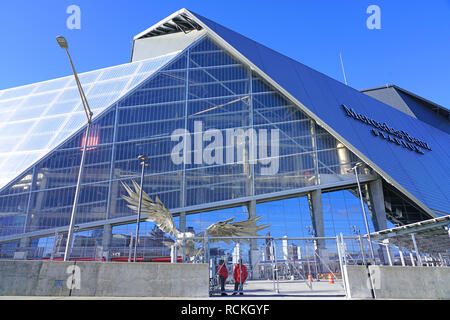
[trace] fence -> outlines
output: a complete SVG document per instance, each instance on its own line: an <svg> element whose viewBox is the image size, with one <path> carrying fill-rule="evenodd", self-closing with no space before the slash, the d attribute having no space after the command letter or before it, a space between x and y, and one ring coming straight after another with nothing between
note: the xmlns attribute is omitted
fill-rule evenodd
<svg viewBox="0 0 450 320"><path fill-rule="evenodd" d="M222 260L227 262L229 275L230 275L240 258L247 268L250 280L272 280L271 290L276 293L285 292L317 292L321 290L323 294L345 294L345 290L342 271L344 265L435 266L449 266L449 250L445 250L440 254L416 251L396 246L386 241L373 241L369 245L368 238L361 236L345 236L341 235L334 237L290 238L257 237L245 238L240 237L228 238L221 238L197 239L202 247L203 257L199 257L202 262L210 261L211 294L222 293L219 278L217 274L218 261ZM226 283L233 284L233 277L229 276ZM331 283L337 286L325 287L324 283ZM223 245L224 241L229 242L228 246ZM266 281L265 288L269 289ZM191 261L185 257L184 261ZM191 262L196 262L195 258Z"/></svg>
<svg viewBox="0 0 450 320"><path fill-rule="evenodd" d="M268 237L232 238L194 238L184 239L176 253L178 260L189 263L212 261L217 264L218 259L224 259L229 262L235 264L238 258L244 259L244 263L248 264L252 275L265 279L273 279L276 270L277 276L283 279L303 279L310 275L317 278L326 273L339 274L342 264L350 265L355 264L418 266L450 266L450 238L434 237L407 237L401 241L374 240L370 246L366 236L345 236L341 234L335 237L283 238ZM119 245L110 246L106 253L100 241L85 241L83 245L74 245L71 251L71 259L96 260L106 259L121 261L133 261L133 238L131 237ZM0 244L0 259L29 259L34 260L62 258L65 246L63 238L58 241L51 241L45 246L20 247L19 244ZM137 261L171 261L171 248L160 241L140 238L137 248Z"/></svg>

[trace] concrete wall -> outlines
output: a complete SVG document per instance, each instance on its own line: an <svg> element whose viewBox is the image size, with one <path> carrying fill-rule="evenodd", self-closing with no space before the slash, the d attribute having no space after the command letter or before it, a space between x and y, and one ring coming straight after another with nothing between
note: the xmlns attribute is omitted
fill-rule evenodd
<svg viewBox="0 0 450 320"><path fill-rule="evenodd" d="M0 261L0 295L15 296L120 296L181 297L209 297L209 270L207 264L134 263L110 262L76 262L42 261Z"/></svg>
<svg viewBox="0 0 450 320"><path fill-rule="evenodd" d="M344 270L346 278L346 284L347 296L350 298L372 298L370 287L371 282L374 289L375 299L450 299L450 267L435 267L371 266L367 267L363 266L344 266Z"/></svg>
<svg viewBox="0 0 450 320"><path fill-rule="evenodd" d="M368 269L364 266L359 266L346 265L344 268L344 272L345 286L347 298L372 298L372 297L368 275Z"/></svg>

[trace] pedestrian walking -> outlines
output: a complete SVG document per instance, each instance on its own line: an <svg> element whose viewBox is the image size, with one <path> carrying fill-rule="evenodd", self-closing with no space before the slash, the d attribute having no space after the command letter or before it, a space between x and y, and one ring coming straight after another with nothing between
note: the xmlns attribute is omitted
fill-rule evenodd
<svg viewBox="0 0 450 320"><path fill-rule="evenodd" d="M225 284L226 280L228 277L228 271L226 266L226 262L224 260L220 260L217 272L219 276L219 280L221 288L221 294L222 296L226 296L227 295L225 292Z"/></svg>
<svg viewBox="0 0 450 320"><path fill-rule="evenodd" d="M242 259L239 259L239 263L235 265L233 272L233 276L235 283L235 285L233 295L237 295L238 290L240 295L243 295L243 286L248 276L247 270L246 266L242 264Z"/></svg>

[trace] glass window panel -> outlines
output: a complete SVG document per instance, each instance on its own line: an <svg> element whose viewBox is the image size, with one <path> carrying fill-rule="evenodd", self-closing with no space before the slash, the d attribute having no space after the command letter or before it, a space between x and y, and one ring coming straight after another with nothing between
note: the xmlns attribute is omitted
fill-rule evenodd
<svg viewBox="0 0 450 320"><path fill-rule="evenodd" d="M243 221L247 220L248 216L246 207L236 207L232 208L229 208L198 213L194 214L190 214L186 215L186 230L195 234L203 233L209 226L218 222L233 218L233 222ZM227 247L223 242L220 244L222 248Z"/></svg>
<svg viewBox="0 0 450 320"><path fill-rule="evenodd" d="M149 77L150 76L146 73L142 74L138 74L133 77L128 83L125 90L124 88L124 91L128 93L127 94L133 90L139 84Z"/></svg>
<svg viewBox="0 0 450 320"><path fill-rule="evenodd" d="M36 170L37 173L36 178L36 189L40 190L44 189L67 186L68 185L76 185L79 170L79 166L81 159L81 152L75 150L70 151L59 151L57 152L39 165Z"/></svg>
<svg viewBox="0 0 450 320"><path fill-rule="evenodd" d="M40 133L52 133L56 132L59 127L63 124L66 119L66 116L57 116L55 117L43 118L37 122L33 128L33 132Z"/></svg>
<svg viewBox="0 0 450 320"><path fill-rule="evenodd" d="M270 224L269 228L265 229L260 232L265 234L270 232L270 236L275 237L282 237L286 236L291 237L309 237L307 226L312 227L311 216L309 210L307 197L300 197L296 198L293 198L256 204L256 216L262 216L262 219L257 223L264 224Z"/></svg>
<svg viewBox="0 0 450 320"><path fill-rule="evenodd" d="M73 199L75 191L75 187L65 188L36 192L32 192L31 200L30 213L27 224L27 231L34 231L62 226L69 224L71 212L73 204Z"/></svg>
<svg viewBox="0 0 450 320"><path fill-rule="evenodd" d="M115 163L114 161L115 169L115 176L120 177L130 175L139 175L141 170L137 157L140 155L145 155L149 157L150 168L149 166L145 172L152 173L165 172L170 171L179 170L183 167L174 163L171 158L172 147L169 138L158 139L121 144L116 144Z"/></svg>
<svg viewBox="0 0 450 320"><path fill-rule="evenodd" d="M177 173L165 173L167 174L146 176L144 178L143 190L155 201L156 195L163 202L166 207L170 209L179 207L181 199L181 182L182 176ZM136 215L137 213L133 211L127 206L129 204L120 196L128 194L121 183L125 183L132 187L131 179L118 181L118 180L112 181L112 189L111 193L112 197L111 201L110 218L113 218L132 215ZM140 185L140 177L137 176L133 179Z"/></svg>
<svg viewBox="0 0 450 320"><path fill-rule="evenodd" d="M68 108L66 112L71 112L74 107L77 103L81 102L80 94L78 89L75 85L70 87L66 88L61 92L60 91L58 98L54 101L57 102L63 102L70 101L74 103L68 104L67 103L67 108ZM91 85L83 85L83 90L86 94L87 93L91 87Z"/></svg>
<svg viewBox="0 0 450 320"><path fill-rule="evenodd" d="M185 103L173 103L169 104L151 105L145 106L141 106L134 108L120 109L119 114L119 125L126 124L138 123L147 122L155 122L159 120L171 120L184 119Z"/></svg>
<svg viewBox="0 0 450 320"><path fill-rule="evenodd" d="M12 111L15 110L21 106L23 102L26 98L24 97L20 97L20 98L2 101L0 99L0 111L3 113L7 114L11 114ZM5 118L2 118L3 122L5 121Z"/></svg>
<svg viewBox="0 0 450 320"><path fill-rule="evenodd" d="M4 197L0 197L0 235L5 236L24 232L23 231L26 216L26 212L28 200L28 194L21 195L11 195Z"/></svg>
<svg viewBox="0 0 450 320"><path fill-rule="evenodd" d="M221 50L212 40L208 38L204 38L191 48L190 51L192 53L200 52L215 51L221 51Z"/></svg>
<svg viewBox="0 0 450 320"><path fill-rule="evenodd" d="M326 134L320 134L316 135L317 147L319 150L336 148L338 143L338 141L333 137L329 134L328 133Z"/></svg>
<svg viewBox="0 0 450 320"><path fill-rule="evenodd" d="M85 89L87 84L93 83L99 76L103 71L104 70L96 70L94 71L89 72L78 74L78 75L80 82L83 87L83 89Z"/></svg>
<svg viewBox="0 0 450 320"><path fill-rule="evenodd" d="M268 193L312 186L317 184L317 176L314 167L314 153L281 157L273 159L271 163L267 164L261 164L258 162L255 168L255 193L258 194ZM278 168L276 171L276 175L261 175L262 169L269 166L274 166L275 169L269 170L269 172Z"/></svg>
<svg viewBox="0 0 450 320"><path fill-rule="evenodd" d="M106 69L105 68L100 78L96 81L101 81L108 80L120 77L128 76L136 72L137 68L139 68L141 64L137 63L131 63L129 64L122 65L119 67L114 67Z"/></svg>
<svg viewBox="0 0 450 320"><path fill-rule="evenodd" d="M31 187L32 175L32 171L28 171L28 172L21 175L14 184L12 184L9 188L5 189L1 192L0 191L0 196L5 195L12 194L27 193L30 191Z"/></svg>
<svg viewBox="0 0 450 320"><path fill-rule="evenodd" d="M43 115L48 106L44 104L44 106L33 107L29 108L21 107L17 109L9 119L9 121L16 121L25 119L38 118L42 115Z"/></svg>
<svg viewBox="0 0 450 320"><path fill-rule="evenodd" d="M86 117L84 113L77 113L73 115L58 128L57 133L48 148L52 148L55 144L65 140L67 138L77 129L81 129L80 133L73 137L67 142L59 147L63 149L82 147L84 146L84 139L86 127ZM104 115L100 118L94 120L90 132L90 137L88 140L88 146L91 146L108 143L112 142L114 129L113 126L115 120L114 116L116 112L112 111Z"/></svg>
<svg viewBox="0 0 450 320"><path fill-rule="evenodd" d="M216 82L212 83L194 84L191 83L189 87L189 99L198 99L216 97L223 97L233 95L238 95L248 93L248 85L247 81L239 81L235 82L222 82L218 83Z"/></svg>
<svg viewBox="0 0 450 320"><path fill-rule="evenodd" d="M4 90L2 96L1 95L1 100L11 99L13 98L22 97L31 94L36 88L39 84L34 84L32 85L28 85L10 89Z"/></svg>
<svg viewBox="0 0 450 320"><path fill-rule="evenodd" d="M170 136L173 131L180 128L184 128L184 120L172 120L162 120L157 122L151 123L141 123L130 125L125 125L118 128L118 134L121 141L133 140L145 138L158 137Z"/></svg>
<svg viewBox="0 0 450 320"><path fill-rule="evenodd" d="M275 123L279 123L296 120L304 120L306 122L310 119L298 108L288 104L269 107L264 106L259 100L254 98L256 96L253 96L254 116L254 123L256 124Z"/></svg>
<svg viewBox="0 0 450 320"><path fill-rule="evenodd" d="M267 83L257 75L254 73L252 73L252 91L253 93L268 92L274 91L274 89Z"/></svg>
<svg viewBox="0 0 450 320"><path fill-rule="evenodd" d="M250 125L250 118L249 114L250 108L247 96L233 98L211 99L193 101L189 102L188 107L189 116L188 125L188 129L190 132L194 132L194 125L195 121L201 121L203 130L214 129L218 129L238 127L245 127Z"/></svg>
<svg viewBox="0 0 450 320"><path fill-rule="evenodd" d="M365 223L359 198L354 194L357 190L353 190L353 194L350 190L339 190L341 191L328 192L322 194L323 210L325 226L325 236L331 236L333 237L341 233L346 236L355 236L353 226L363 234L366 233ZM374 232L372 220L369 217L368 222L370 232ZM365 203L364 203L366 212L370 211Z"/></svg>
<svg viewBox="0 0 450 320"><path fill-rule="evenodd" d="M53 92L38 94L34 94L29 96L23 103L23 105L28 107L33 106L47 105L51 103L54 100L58 93L57 91L53 91Z"/></svg>
<svg viewBox="0 0 450 320"><path fill-rule="evenodd" d="M93 112L95 118L99 114L104 110L106 105L107 106L112 105L113 103L117 101L118 96L120 92L116 92L117 96L115 95L108 95L96 96L88 98L88 103L92 112ZM81 104L78 108L77 110L80 111L84 110Z"/></svg>
<svg viewBox="0 0 450 320"><path fill-rule="evenodd" d="M36 188L41 189L60 187L70 185L74 185L77 183L80 161L81 163L82 147L75 149L57 151L45 161L44 161L37 167ZM82 183L108 180L110 176L110 168L111 152L112 146L108 145L104 146L92 146L87 148L83 178Z"/></svg>
<svg viewBox="0 0 450 320"><path fill-rule="evenodd" d="M108 182L103 184L97 184L83 185L80 189L80 193L79 204L77 208L75 223L79 224L84 223L90 222L98 220L102 220L106 218L106 202L108 198Z"/></svg>
<svg viewBox="0 0 450 320"><path fill-rule="evenodd" d="M60 78L53 80L46 81L41 83L39 87L36 89L35 93L38 93L62 89L68 85L72 84L74 80L73 76L67 76L69 77Z"/></svg>
<svg viewBox="0 0 450 320"><path fill-rule="evenodd" d="M190 66L194 68L197 67L204 67L220 65L231 65L236 63L233 58L227 54L223 52L209 52L199 53L193 52L190 56Z"/></svg>
<svg viewBox="0 0 450 320"><path fill-rule="evenodd" d="M159 88L170 87L185 86L186 75L186 71L174 71L170 72L162 72L154 76L151 80L146 82L144 85L140 86L139 90L150 88Z"/></svg>
<svg viewBox="0 0 450 320"><path fill-rule="evenodd" d="M13 143L17 146L16 151L25 151L40 150L44 148L50 142L53 137L54 133L44 134L46 133L42 134L39 134L27 136L27 138L22 141L18 146L16 141Z"/></svg>
<svg viewBox="0 0 450 320"><path fill-rule="evenodd" d="M0 135L3 136L10 136L8 137L17 136L21 136L25 134L28 130L34 123L34 121L32 120L28 120L26 121L21 121L11 122L6 124L2 127L0 127Z"/></svg>
<svg viewBox="0 0 450 320"><path fill-rule="evenodd" d="M172 70L185 69L187 65L187 59L186 54L185 54L182 55L163 69L167 70Z"/></svg>
<svg viewBox="0 0 450 320"><path fill-rule="evenodd" d="M246 196L250 194L250 185L251 181L248 180L243 172L243 165L225 165L223 166L215 166L186 171L186 190L187 205L195 205L237 198Z"/></svg>
<svg viewBox="0 0 450 320"><path fill-rule="evenodd" d="M137 255L138 259L144 257L148 261L156 257L170 257L170 248L163 243L166 241L172 241L173 239L158 228L154 222L140 222L140 229L139 242L137 248ZM112 231L111 249L112 261L127 261L129 254L129 248L131 240L131 235L135 233L136 227L136 223L132 223L118 226L113 226ZM179 218L174 216L174 220L177 226L178 224Z"/></svg>
<svg viewBox="0 0 450 320"><path fill-rule="evenodd" d="M126 98L119 103L119 107L126 106L133 106L153 104L170 102L183 101L185 96L185 87L170 87L172 88L139 90L130 96Z"/></svg>
<svg viewBox="0 0 450 320"><path fill-rule="evenodd" d="M81 101L64 101L66 102L61 102L55 103L49 108L45 114L49 116L53 115L64 114L69 114L78 106L76 105L81 105Z"/></svg>
<svg viewBox="0 0 450 320"><path fill-rule="evenodd" d="M170 61L177 55L181 52L180 51L176 51L166 55L153 58L140 61L137 63L141 63L141 66L137 73L144 73L151 74L153 73L160 68Z"/></svg>
<svg viewBox="0 0 450 320"><path fill-rule="evenodd" d="M17 145L17 141L9 136L7 137L0 137L0 154L6 153L6 157ZM0 131L1 133L1 129Z"/></svg>
<svg viewBox="0 0 450 320"><path fill-rule="evenodd" d="M129 76L125 78L120 78L120 79L101 82L96 82L93 86L91 90L87 93L87 98L89 103L89 99L97 95L102 95L109 94L113 92L116 93L120 93L124 88L129 80Z"/></svg>

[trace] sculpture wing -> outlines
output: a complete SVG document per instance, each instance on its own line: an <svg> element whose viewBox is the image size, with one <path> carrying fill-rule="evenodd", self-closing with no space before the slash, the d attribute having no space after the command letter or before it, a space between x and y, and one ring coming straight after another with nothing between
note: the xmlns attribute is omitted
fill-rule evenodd
<svg viewBox="0 0 450 320"><path fill-rule="evenodd" d="M157 196L154 201L142 190L141 216L145 216L145 220L155 222L159 229L166 233L171 235L177 237L179 232L176 227L173 219L172 215L160 200ZM139 203L140 187L133 179L134 191L126 184L122 182L122 184L127 192L129 196L123 195L122 196L123 199L128 202L128 207L137 213L139 209Z"/></svg>
<svg viewBox="0 0 450 320"><path fill-rule="evenodd" d="M262 225L258 225L255 223L263 217L256 217L247 220L236 222L231 222L235 218L231 218L223 221L220 221L209 226L205 232L207 233L208 237L238 237L257 236L257 232L271 226L266 224ZM229 243L233 239L211 239L211 243L222 241ZM249 242L248 239L240 239L244 242Z"/></svg>

